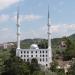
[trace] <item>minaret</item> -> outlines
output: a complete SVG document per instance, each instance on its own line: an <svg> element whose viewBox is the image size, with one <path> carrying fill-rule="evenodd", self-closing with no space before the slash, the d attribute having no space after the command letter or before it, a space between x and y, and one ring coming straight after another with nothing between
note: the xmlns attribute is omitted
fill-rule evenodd
<svg viewBox="0 0 75 75"><path fill-rule="evenodd" d="M48 27L48 43L49 55L49 63L53 62L52 61L52 55L51 42L51 35L50 28L51 30L50 20L49 9L49 5L48 8L48 25L47 23Z"/></svg>
<svg viewBox="0 0 75 75"><path fill-rule="evenodd" d="M17 27L17 49L20 49L20 29L19 18L19 8L18 6L17 13L17 25L16 23Z"/></svg>
<svg viewBox="0 0 75 75"><path fill-rule="evenodd" d="M50 20L49 9L49 5L48 7L48 25L47 23L48 27L48 48L51 49L51 38L50 27L51 29Z"/></svg>

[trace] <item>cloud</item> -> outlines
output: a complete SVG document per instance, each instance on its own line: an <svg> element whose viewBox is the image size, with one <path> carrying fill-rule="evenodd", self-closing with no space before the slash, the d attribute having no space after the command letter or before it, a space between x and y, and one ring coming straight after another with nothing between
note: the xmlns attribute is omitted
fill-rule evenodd
<svg viewBox="0 0 75 75"><path fill-rule="evenodd" d="M2 14L1 16L0 14L0 21L3 22L9 19L9 15Z"/></svg>
<svg viewBox="0 0 75 75"><path fill-rule="evenodd" d="M51 30L53 30L51 31L55 33L58 32L62 32L71 30L75 30L75 24L58 24L56 25L52 25Z"/></svg>
<svg viewBox="0 0 75 75"><path fill-rule="evenodd" d="M20 15L20 21L29 21L30 22L31 21L38 20L42 18L42 16L30 14L28 15ZM17 17L16 15L11 16L7 14L3 14L1 15L0 16L0 21L2 22L6 21L10 19L16 21Z"/></svg>
<svg viewBox="0 0 75 75"><path fill-rule="evenodd" d="M51 25L51 32L52 38L55 38L64 36L68 36L72 34L73 33L75 33L75 31L71 31L74 30L75 30L75 24L53 24L55 25ZM23 37L28 38L47 38L47 35L48 29L47 25L42 26L44 27L40 27L35 30L31 30L23 33L22 36L23 40L25 38ZM24 37L24 35L25 35L25 36Z"/></svg>
<svg viewBox="0 0 75 75"><path fill-rule="evenodd" d="M51 26L51 32L54 33L61 31L60 30L60 25L53 25L55 26Z"/></svg>
<svg viewBox="0 0 75 75"><path fill-rule="evenodd" d="M6 32L10 30L7 28L3 28L1 29L0 30L2 32Z"/></svg>
<svg viewBox="0 0 75 75"><path fill-rule="evenodd" d="M41 16L30 14L31 15L26 15L25 14L24 19L30 21L34 20L38 20L43 17Z"/></svg>
<svg viewBox="0 0 75 75"><path fill-rule="evenodd" d="M59 32L59 30L61 26L59 25L52 25L51 28L50 32L51 31L53 34L55 32ZM48 28L47 25L45 25L41 28L42 30L43 31L47 31Z"/></svg>
<svg viewBox="0 0 75 75"><path fill-rule="evenodd" d="M55 25L51 25L51 32L52 38L55 38L65 36L72 35L70 34L75 33L75 24L53 24ZM35 29L31 29L26 31L23 30L21 33L21 39L32 38L32 39L35 38L47 38L47 33L48 29L47 25L44 25L43 28L41 24L40 27ZM6 27L1 29L0 30L0 36L1 34L0 40L1 38L0 42L9 41L16 40L16 32L11 28ZM72 30L73 30L73 31L72 32Z"/></svg>
<svg viewBox="0 0 75 75"><path fill-rule="evenodd" d="M42 16L31 14L27 14L29 15L20 15L20 21L28 21L28 22L41 19L42 17ZM13 21L14 19L16 22L17 17L16 19L17 16L16 15L11 17Z"/></svg>
<svg viewBox="0 0 75 75"><path fill-rule="evenodd" d="M0 43L13 41L16 40L16 35L14 30L10 28L6 27L4 28L0 28L0 36L1 34L0 39Z"/></svg>
<svg viewBox="0 0 75 75"><path fill-rule="evenodd" d="M42 28L42 24L39 28L35 29L32 30L32 29L28 31L24 32L21 34L22 38L22 39L29 38L33 38L31 39L36 38L47 38L47 35L48 29L47 25L44 25ZM59 27L61 26L58 25L56 26L52 26L51 29L51 33L54 34L59 32Z"/></svg>
<svg viewBox="0 0 75 75"><path fill-rule="evenodd" d="M75 24L67 24L69 25L65 24L64 25L64 26L66 29L75 30Z"/></svg>
<svg viewBox="0 0 75 75"><path fill-rule="evenodd" d="M15 3L19 2L19 0L0 0L0 10L2 10L11 5Z"/></svg>
<svg viewBox="0 0 75 75"><path fill-rule="evenodd" d="M75 24L53 24L55 25L51 25L51 30L52 38L60 37L64 36L68 36L74 33L75 33L74 29L75 31ZM44 25L43 28L42 26L40 30L37 30L40 32L40 36L44 36L44 38L47 34L48 29L47 25ZM37 33L36 32L36 34L37 34Z"/></svg>
<svg viewBox="0 0 75 75"><path fill-rule="evenodd" d="M0 31L0 36L1 34L0 40L1 38L0 42L8 41L12 40L16 40L16 35L15 31L11 28L7 27L3 28L1 28ZM29 21L27 22L38 20L42 18L42 16L30 14L26 15L20 15L20 21ZM7 14L4 14L0 15L0 22L2 22L2 23L6 21L7 22L9 22L9 19L11 21L12 19L13 22L16 21L16 16L14 15L10 16L12 15ZM27 36L27 38L30 37L38 37L39 35L40 34L36 35L35 35L37 31L35 30L33 31L29 31L28 33L24 33L26 36L23 35L23 32L21 36L23 36L23 38ZM27 31L26 30L26 32L27 32ZM22 39L22 38L21 37L21 39Z"/></svg>

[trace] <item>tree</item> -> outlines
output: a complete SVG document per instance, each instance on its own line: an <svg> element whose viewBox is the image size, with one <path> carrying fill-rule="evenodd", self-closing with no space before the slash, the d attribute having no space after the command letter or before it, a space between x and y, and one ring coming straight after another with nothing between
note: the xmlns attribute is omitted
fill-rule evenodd
<svg viewBox="0 0 75 75"><path fill-rule="evenodd" d="M56 72L57 70L58 63L55 59L51 64L50 70L53 72Z"/></svg>
<svg viewBox="0 0 75 75"><path fill-rule="evenodd" d="M40 71L40 67L36 58L34 58L31 60L30 71L31 69L31 74L32 74L36 71Z"/></svg>
<svg viewBox="0 0 75 75"><path fill-rule="evenodd" d="M4 66L4 70L2 74L3 75L29 75L30 72L29 65L24 62L23 60L18 57L16 57L14 53L16 51L13 50L9 53L11 53L11 55L9 59L4 62L5 68Z"/></svg>
<svg viewBox="0 0 75 75"><path fill-rule="evenodd" d="M74 44L69 38L65 37L61 39L64 41L66 46L65 47L61 54L62 54L63 58L63 60L71 60L74 56L75 58L75 49ZM61 50L62 50L62 49L61 48Z"/></svg>
<svg viewBox="0 0 75 75"><path fill-rule="evenodd" d="M69 68L68 73L68 75L75 75L75 60L73 60L71 64L71 68Z"/></svg>
<svg viewBox="0 0 75 75"><path fill-rule="evenodd" d="M38 45L40 49L43 48L44 49L48 48L48 44L47 40L41 40L41 43L40 41Z"/></svg>

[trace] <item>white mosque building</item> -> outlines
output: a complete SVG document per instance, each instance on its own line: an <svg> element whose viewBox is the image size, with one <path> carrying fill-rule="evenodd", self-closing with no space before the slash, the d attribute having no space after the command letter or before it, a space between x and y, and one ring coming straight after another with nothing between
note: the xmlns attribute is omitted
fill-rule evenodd
<svg viewBox="0 0 75 75"><path fill-rule="evenodd" d="M38 60L38 63L46 68L49 68L50 66L51 61L52 63L52 54L51 43L51 39L50 26L51 26L49 22L50 21L49 14L49 8L48 11L48 25L47 23L48 29L48 48L46 49L39 49L38 45L36 44L32 44L29 49L21 49L20 46L20 30L19 17L19 10L17 13L17 43L16 56L20 57L22 59L26 62L31 62L32 59L35 58Z"/></svg>

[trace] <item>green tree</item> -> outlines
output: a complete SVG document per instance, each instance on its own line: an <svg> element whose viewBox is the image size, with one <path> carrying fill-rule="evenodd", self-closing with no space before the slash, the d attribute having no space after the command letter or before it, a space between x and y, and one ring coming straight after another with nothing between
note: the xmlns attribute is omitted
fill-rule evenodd
<svg viewBox="0 0 75 75"><path fill-rule="evenodd" d="M5 68L4 66L4 70L2 74L3 75L29 75L30 72L29 65L24 62L23 60L18 57L16 57L14 52L16 51L12 50L11 49L11 53L10 51L11 55L10 58L4 62Z"/></svg>
<svg viewBox="0 0 75 75"><path fill-rule="evenodd" d="M40 71L40 67L36 58L34 58L31 60L30 71L31 69L31 74L32 74L36 71Z"/></svg>
<svg viewBox="0 0 75 75"><path fill-rule="evenodd" d="M75 59L73 62L72 60L71 66L68 71L68 74L66 75L75 75Z"/></svg>
<svg viewBox="0 0 75 75"><path fill-rule="evenodd" d="M75 48L74 44L69 38L65 37L61 39L65 42L66 46L62 52L63 60L71 60L74 56L75 58ZM61 50L62 50L62 49L61 48Z"/></svg>
<svg viewBox="0 0 75 75"><path fill-rule="evenodd" d="M53 72L56 72L57 70L58 63L55 59L51 64L50 70Z"/></svg>
<svg viewBox="0 0 75 75"><path fill-rule="evenodd" d="M43 48L44 49L48 48L48 44L47 40L40 40L42 41L38 43L38 45L40 49Z"/></svg>

